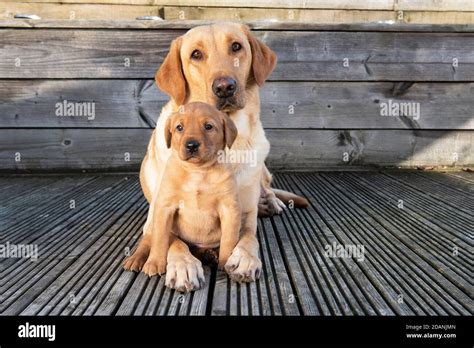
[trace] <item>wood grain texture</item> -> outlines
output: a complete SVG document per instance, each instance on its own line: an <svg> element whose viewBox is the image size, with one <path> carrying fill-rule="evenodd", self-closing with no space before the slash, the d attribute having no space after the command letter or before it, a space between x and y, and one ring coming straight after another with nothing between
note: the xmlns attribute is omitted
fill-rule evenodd
<svg viewBox="0 0 474 348"><path fill-rule="evenodd" d="M474 11L474 2L467 0L407 0L397 0L394 5L395 10L408 10L431 11Z"/></svg>
<svg viewBox="0 0 474 348"><path fill-rule="evenodd" d="M155 6L119 5L93 4L67 4L45 3L33 3L18 2L14 3L0 3L0 20L5 19L13 19L16 14L34 14L45 20L68 20L72 19L83 20L134 20L138 17L145 16L160 16L161 7Z"/></svg>
<svg viewBox="0 0 474 348"><path fill-rule="evenodd" d="M48 3L52 2L71 3L85 3L90 4L94 3L107 4L122 4L145 5L180 6L197 6L220 7L252 7L275 8L328 8L332 9L336 8L345 9L393 9L394 4L394 0L303 0L260 0L256 1L246 0L208 0L204 1L186 0L27 0L27 2L43 2ZM12 0L6 0L6 2L12 2Z"/></svg>
<svg viewBox="0 0 474 348"><path fill-rule="evenodd" d="M254 30L271 30L312 31L348 31L393 32L474 32L474 24L422 24L392 23L347 23L345 24L329 23L282 21L277 22L265 20L243 22ZM123 20L119 21L109 20L31 20L21 19L9 20L0 21L0 28L39 28L74 29L107 29L111 30L122 29L189 29L199 25L205 25L215 23L213 20L168 20L164 21L142 20Z"/></svg>
<svg viewBox="0 0 474 348"><path fill-rule="evenodd" d="M336 24L355 23L388 23L395 24L399 23L422 24L474 24L474 12L448 11L403 11L403 13L396 11L368 10L340 10L328 9L324 10L306 9L279 9L245 8L205 7L164 7L164 19L169 20L233 20L252 21L269 19L279 21L302 22L332 23Z"/></svg>
<svg viewBox="0 0 474 348"><path fill-rule="evenodd" d="M279 63L270 79L277 80L351 81L355 80L430 81L474 81L474 57L468 47L474 47L474 36L470 34L433 33L319 32L288 32L266 31L255 33L274 50L279 58ZM179 30L166 30L158 35L154 30L146 31L125 30L115 31L87 30L18 30L4 29L0 41L0 53L4 58L0 63L0 78L153 78L154 74L168 52L170 41L184 32ZM453 66L453 59L457 59L457 66Z"/></svg>
<svg viewBox="0 0 474 348"><path fill-rule="evenodd" d="M397 13L393 11L367 10L320 10L298 9L285 9L245 8L205 7L167 7L164 7L164 16L166 20L241 20L245 21L262 20L295 21L305 21L307 22L316 21L320 23L359 23L383 21L397 21Z"/></svg>
<svg viewBox="0 0 474 348"><path fill-rule="evenodd" d="M266 134L272 145L268 161L269 166L276 169L313 169L327 166L345 168L353 166L399 166L403 167L452 165L465 166L474 166L473 141L473 133L466 131L380 130L353 130L349 131L323 130L267 130ZM47 171L88 170L138 170L145 153L151 130L145 129L18 129L13 132L7 129L0 129L0 170L43 170ZM18 152L21 156L21 161L15 161Z"/></svg>
<svg viewBox="0 0 474 348"><path fill-rule="evenodd" d="M261 90L261 117L265 128L289 129L294 128L341 129L474 129L473 93L474 87L473 83L425 83L405 84L386 82L267 82ZM27 128L153 128L162 107L168 101L168 97L159 91L153 80L0 80L0 127ZM57 116L56 111L65 101L75 103L93 103L95 115L93 119L83 116L77 117ZM418 118L402 116L381 116L381 108L389 102L398 103L419 103L420 113Z"/></svg>
<svg viewBox="0 0 474 348"><path fill-rule="evenodd" d="M250 284L239 284L230 280L226 273L204 267L206 286L197 292L182 295L165 287L163 277L149 277L124 271L122 265L126 248L134 248L142 234L142 227L146 218L148 205L141 191L137 175L0 176L0 206L6 213L2 218L0 242L38 244L38 258L34 263L26 258L6 258L0 264L0 315L45 315L49 316L132 315L136 316L235 315L248 316L279 315L357 316L390 315L473 315L470 246L472 238L465 226L473 224L473 216L467 208L474 204L473 198L465 190L466 180L449 174L383 170L375 172L274 173L274 186L304 195L313 203L308 209L286 209L282 214L271 219L259 219L257 232L263 269L260 280ZM348 246L364 247L362 253L349 257L326 252L334 243L341 248ZM19 186L38 189L29 194L19 190ZM406 205L401 210L397 205L398 199L403 199ZM69 207L70 198L77 202L75 210ZM453 247L458 247L459 254L453 256ZM398 301L401 294L404 302Z"/></svg>
<svg viewBox="0 0 474 348"><path fill-rule="evenodd" d="M450 23L451 24L474 24L474 12L464 12L456 11L458 12L450 11L446 12L424 11L403 11L403 19L404 23L417 24L428 24L428 23L437 25Z"/></svg>

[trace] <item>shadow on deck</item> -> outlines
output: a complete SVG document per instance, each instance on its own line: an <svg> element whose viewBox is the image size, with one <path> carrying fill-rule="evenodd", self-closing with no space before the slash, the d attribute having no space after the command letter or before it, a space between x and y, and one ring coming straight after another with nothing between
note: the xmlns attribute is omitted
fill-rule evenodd
<svg viewBox="0 0 474 348"><path fill-rule="evenodd" d="M0 245L35 244L38 248L38 260L8 258L0 259L0 315L301 315L472 315L472 233L474 204L473 195L474 174L468 173L388 172L321 173L275 174L275 186L299 192L310 198L312 205L308 210L288 210L279 217L259 220L258 231L264 268L261 279L255 283L241 285L230 281L225 274L206 267L206 288L184 296L164 287L164 279L124 271L121 265L127 251L136 247L146 217L147 207L136 175L0 177ZM363 260L326 256L326 245L360 245L364 247Z"/></svg>

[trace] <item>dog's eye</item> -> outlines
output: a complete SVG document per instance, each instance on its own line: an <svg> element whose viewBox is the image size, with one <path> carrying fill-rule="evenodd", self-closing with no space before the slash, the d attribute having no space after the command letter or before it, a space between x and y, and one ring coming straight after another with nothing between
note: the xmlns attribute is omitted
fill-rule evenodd
<svg viewBox="0 0 474 348"><path fill-rule="evenodd" d="M208 123L207 122L204 126L204 127L206 130L210 130L213 129L213 125L212 125Z"/></svg>
<svg viewBox="0 0 474 348"><path fill-rule="evenodd" d="M182 132L184 128L183 127L182 125L177 125L176 128L177 131Z"/></svg>
<svg viewBox="0 0 474 348"><path fill-rule="evenodd" d="M191 58L195 60L201 60L202 58L202 52L198 50L194 50L191 55Z"/></svg>
<svg viewBox="0 0 474 348"><path fill-rule="evenodd" d="M235 52L239 52L237 51L241 50L242 47L240 43L236 42L235 41L232 45L232 51Z"/></svg>

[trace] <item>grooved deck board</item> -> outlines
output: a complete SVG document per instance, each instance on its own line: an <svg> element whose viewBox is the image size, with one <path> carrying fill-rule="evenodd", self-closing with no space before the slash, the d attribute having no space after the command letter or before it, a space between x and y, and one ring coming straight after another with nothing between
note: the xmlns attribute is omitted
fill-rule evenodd
<svg viewBox="0 0 474 348"><path fill-rule="evenodd" d="M292 315L472 315L472 227L474 223L473 172L445 173L411 171L275 173L275 186L307 196L312 205L306 210L288 208L282 215L259 220L257 237L260 243L260 256L263 263L262 277L251 285L232 282L225 273L205 266L206 287L193 293L181 294L165 287L164 277L152 277L124 271L122 265L125 255L135 248L141 235L148 207L140 189L137 175L126 175L0 176L0 244L36 244L39 252L37 260L0 258L0 315L231 315L235 316ZM334 242L336 246L364 246L363 258L341 257L328 254L327 250Z"/></svg>

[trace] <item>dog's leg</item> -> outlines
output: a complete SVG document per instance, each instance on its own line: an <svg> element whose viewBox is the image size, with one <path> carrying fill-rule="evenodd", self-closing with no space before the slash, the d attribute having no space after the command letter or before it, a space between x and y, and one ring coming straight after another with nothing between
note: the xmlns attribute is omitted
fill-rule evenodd
<svg viewBox="0 0 474 348"><path fill-rule="evenodd" d="M261 195L258 207L258 215L261 217L269 217L278 214L280 214L287 204L292 204L293 207L300 208L305 208L309 206L309 201L305 198L297 195L293 193L282 190L271 188L272 176L266 166L264 166L262 176Z"/></svg>
<svg viewBox="0 0 474 348"><path fill-rule="evenodd" d="M204 286L205 282L203 268L200 260L192 255L186 243L185 243L175 236L171 236L171 244L168 252L167 263L166 280L165 285L170 288L175 289L180 292L187 292L199 289Z"/></svg>
<svg viewBox="0 0 474 348"><path fill-rule="evenodd" d="M241 237L236 247L235 247L224 268L231 278L239 282L249 282L254 281L259 278L262 266L258 253L259 249L259 244L256 236L257 226L257 216L258 212L256 208L255 210L244 214L243 219Z"/></svg>
<svg viewBox="0 0 474 348"><path fill-rule="evenodd" d="M263 217L268 217L279 214L282 212L285 207L285 205L275 194L272 190L271 187L272 176L266 166L264 164L263 168L261 186L261 192L259 201L258 206L258 216Z"/></svg>

